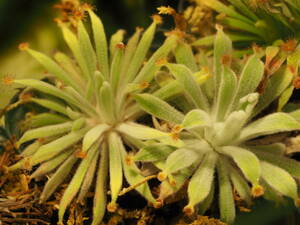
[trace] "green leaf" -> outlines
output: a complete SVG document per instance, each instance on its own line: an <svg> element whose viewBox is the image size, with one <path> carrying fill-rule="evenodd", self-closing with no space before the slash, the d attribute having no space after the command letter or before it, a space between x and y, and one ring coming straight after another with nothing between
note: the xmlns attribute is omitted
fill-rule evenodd
<svg viewBox="0 0 300 225"><path fill-rule="evenodd" d="M69 103L79 108L81 108L80 104L71 96L65 92L57 88L52 85L45 82L33 79L20 79L14 81L15 83L23 85L34 88L44 93L52 95L64 100Z"/></svg>
<svg viewBox="0 0 300 225"><path fill-rule="evenodd" d="M214 77L213 77L215 84L214 88L217 92L220 82L221 82L222 70L223 65L222 60L224 56L231 56L232 50L232 43L229 37L223 32L222 28L221 28L217 26L217 32L214 43L214 49L213 56L214 54L213 61L213 67Z"/></svg>
<svg viewBox="0 0 300 225"><path fill-rule="evenodd" d="M128 66L128 69L125 76L123 82L124 80L125 84L132 81L137 73L143 62L152 42L155 33L156 27L156 22L153 22L144 33L141 38L133 56L131 60L131 62Z"/></svg>
<svg viewBox="0 0 300 225"><path fill-rule="evenodd" d="M249 8L243 1L237 0L228 0L231 4L237 8L240 12L244 12L242 13L244 14L250 19L257 22L258 18L253 11L249 9Z"/></svg>
<svg viewBox="0 0 300 225"><path fill-rule="evenodd" d="M66 87L64 87L64 91L69 94L75 99L78 106L81 110L83 112L92 117L97 116L98 116L97 112L95 108L92 104L90 100L89 102L89 97L92 97L87 95L86 97L85 97L76 91L76 90L69 86Z"/></svg>
<svg viewBox="0 0 300 225"><path fill-rule="evenodd" d="M283 91L283 92L279 98L278 103L277 111L282 111L283 108L288 102L293 93L294 89L294 86L292 85L290 85L287 89Z"/></svg>
<svg viewBox="0 0 300 225"><path fill-rule="evenodd" d="M192 49L187 43L181 42L180 42L175 49L174 52L176 58L176 62L180 64L182 64L188 67L192 72L196 72L199 70L197 65L195 59Z"/></svg>
<svg viewBox="0 0 300 225"><path fill-rule="evenodd" d="M82 56L83 56L86 63L87 67L89 71L90 78L92 78L96 69L96 56L88 34L82 22L83 21L79 21L77 27L78 37L79 45L81 52Z"/></svg>
<svg viewBox="0 0 300 225"><path fill-rule="evenodd" d="M257 185L258 184L261 173L261 169L260 167L259 160L256 156L256 155L246 149L234 146L226 146L220 148L220 152L231 157L241 170L245 176L253 185Z"/></svg>
<svg viewBox="0 0 300 225"><path fill-rule="evenodd" d="M206 214L205 213L209 208L212 204L214 199L215 189L215 185L213 182L210 190L210 193L208 195L202 202L198 207L198 214L202 215Z"/></svg>
<svg viewBox="0 0 300 225"><path fill-rule="evenodd" d="M263 63L256 54L253 54L247 61L241 73L235 98L235 104L237 104L240 99L245 96L251 93L255 92L255 91L259 84L262 79L264 72L264 65Z"/></svg>
<svg viewBox="0 0 300 225"><path fill-rule="evenodd" d="M139 95L135 95L135 99L142 109L154 116L164 120L178 124L180 124L182 121L184 117L182 113L178 111L170 105L164 101L160 99L159 98L149 94L137 94Z"/></svg>
<svg viewBox="0 0 300 225"><path fill-rule="evenodd" d="M79 86L83 88L84 85L83 80L80 74L80 70L75 62L76 61L72 59L67 55L61 52L56 52L54 55L54 57L56 61L66 72L70 77L70 79L74 80Z"/></svg>
<svg viewBox="0 0 300 225"><path fill-rule="evenodd" d="M108 52L107 41L104 28L102 23L98 16L91 10L88 10L89 15L91 20L93 33L95 46L96 50L96 53L98 61L99 68L102 73L107 80L108 80L109 74Z"/></svg>
<svg viewBox="0 0 300 225"><path fill-rule="evenodd" d="M89 130L85 135L83 139L82 146L82 151L85 152L97 141L106 130L108 130L109 126L106 124L98 124L98 125Z"/></svg>
<svg viewBox="0 0 300 225"><path fill-rule="evenodd" d="M127 123L123 123L116 127L116 130L129 136L133 137L137 139L147 140L151 139L155 139L164 137L169 136L169 134L158 130L153 128L148 127L146 126L131 122L125 122Z"/></svg>
<svg viewBox="0 0 300 225"><path fill-rule="evenodd" d="M298 110L296 110L288 114L291 116L296 120L299 122L300 122L300 109Z"/></svg>
<svg viewBox="0 0 300 225"><path fill-rule="evenodd" d="M74 132L82 128L86 125L86 119L84 118L80 118L78 119L73 122L71 131Z"/></svg>
<svg viewBox="0 0 300 225"><path fill-rule="evenodd" d="M64 214L67 207L78 192L83 181L87 171L94 157L97 155L98 151L98 146L96 146L90 150L87 155L81 162L78 167L71 181L65 191L60 201L58 216L59 218L59 223L62 223L63 221Z"/></svg>
<svg viewBox="0 0 300 225"><path fill-rule="evenodd" d="M256 116L259 113L269 105L288 87L292 80L293 76L293 75L290 70L291 69L286 68L283 73L281 70L273 75L272 76L269 80L266 88L260 97L259 101L257 105L252 114L252 117Z"/></svg>
<svg viewBox="0 0 300 225"><path fill-rule="evenodd" d="M56 114L50 113L42 113L35 115L30 118L30 128L34 128L51 125L64 123L70 121L70 120L65 117Z"/></svg>
<svg viewBox="0 0 300 225"><path fill-rule="evenodd" d="M110 81L112 89L114 94L116 94L119 89L118 89L120 82L121 74L122 66L121 68L123 57L123 52L124 52L122 43L119 44L121 45L117 45L114 56L113 57L111 67Z"/></svg>
<svg viewBox="0 0 300 225"><path fill-rule="evenodd" d="M249 207L251 204L251 190L247 182L237 169L232 166L230 166L230 178L232 182L234 188L237 192L238 194L247 204Z"/></svg>
<svg viewBox="0 0 300 225"><path fill-rule="evenodd" d="M142 68L140 72L138 73L134 79L133 83L149 82L152 80L154 76L156 71L158 71L161 66L157 61L162 60L167 56L172 49L176 46L177 42L177 37L173 35L169 37L168 37L162 45L155 51L151 57Z"/></svg>
<svg viewBox="0 0 300 225"><path fill-rule="evenodd" d="M229 16L240 20L251 24L252 22L251 20L244 16L238 13L233 9L231 7L227 6L218 0L212 0L208 1L204 0L201 0L201 4L202 3L207 6L217 11L217 12L225 14Z"/></svg>
<svg viewBox="0 0 300 225"><path fill-rule="evenodd" d="M297 161L289 158L287 157L276 155L272 153L268 153L260 150L255 149L251 149L251 151L257 155L261 160L264 160L281 168L285 170L292 175L292 176L297 178L300 179L300 162Z"/></svg>
<svg viewBox="0 0 300 225"><path fill-rule="evenodd" d="M223 68L220 86L217 99L216 108L217 120L222 121L228 112L229 108L230 109L233 102L236 89L237 85L237 79L236 75L231 69L226 66L223 67Z"/></svg>
<svg viewBox="0 0 300 225"><path fill-rule="evenodd" d="M157 200L161 200L163 201L180 190L187 181L191 175L193 171L191 168L186 168L173 175L172 176L172 184L170 183L170 179L165 179L167 180L162 181L159 187L159 196L157 199Z"/></svg>
<svg viewBox="0 0 300 225"><path fill-rule="evenodd" d="M142 32L142 29L138 28L136 28L136 32L131 37L127 43L126 47L125 48L125 52L124 57L122 63L122 68L121 77L122 79L125 75L128 69L128 65L129 65L135 52Z"/></svg>
<svg viewBox="0 0 300 225"><path fill-rule="evenodd" d="M104 145L102 145L101 153L99 161L99 165L97 173L97 177L96 181L94 198L93 211L93 218L92 225L96 225L100 224L104 215L106 210L107 192L107 188L106 186L108 174L109 161L108 158L108 148Z"/></svg>
<svg viewBox="0 0 300 225"><path fill-rule="evenodd" d="M109 166L110 182L111 198L111 202L115 203L122 186L123 180L122 160L121 153L123 144L120 137L117 133L111 132L109 136Z"/></svg>
<svg viewBox="0 0 300 225"><path fill-rule="evenodd" d="M288 114L284 113L273 113L262 118L250 124L242 130L239 140L240 142L243 141L251 139L259 136L272 134L276 133L289 131L298 130L300 129L300 124L293 117Z"/></svg>
<svg viewBox="0 0 300 225"><path fill-rule="evenodd" d="M111 58L113 58L115 54L117 49L117 45L120 43L122 43L124 38L125 32L125 30L120 29L112 35L110 41L110 52Z"/></svg>
<svg viewBox="0 0 300 225"><path fill-rule="evenodd" d="M62 105L54 101L53 101L46 99L31 98L31 101L44 107L48 109L53 110L60 113L65 115L68 116L66 109L67 108Z"/></svg>
<svg viewBox="0 0 300 225"><path fill-rule="evenodd" d="M46 126L39 128L33 129L26 132L25 133L18 142L18 145L20 145L25 142L35 139L39 138L43 138L51 136L60 135L65 133L71 130L72 126L72 122L68 122L64 123L55 125Z"/></svg>
<svg viewBox="0 0 300 225"><path fill-rule="evenodd" d="M27 52L32 56L41 64L47 69L50 74L52 74L63 81L67 84L73 86L75 89L80 90L82 90L81 89L77 83L61 68L58 64L49 57L41 53L31 49L28 49Z"/></svg>
<svg viewBox="0 0 300 225"><path fill-rule="evenodd" d="M54 158L40 165L34 172L30 177L31 179L38 178L46 174L47 174L52 171L63 163L66 159L70 157L71 153L73 153L73 149L70 149L60 154Z"/></svg>
<svg viewBox="0 0 300 225"><path fill-rule="evenodd" d="M192 73L186 66L177 64L166 64L167 67L170 71L176 78L176 79L183 88L185 93L189 96L195 105L197 107L206 111L208 111L208 102L205 95L202 92L200 87L196 81Z"/></svg>
<svg viewBox="0 0 300 225"><path fill-rule="evenodd" d="M185 129L191 129L202 126L209 126L211 122L210 120L210 116L204 111L199 109L195 109L188 112L184 118L183 123L182 121L181 126Z"/></svg>
<svg viewBox="0 0 300 225"><path fill-rule="evenodd" d="M248 148L257 150L261 151L278 155L282 155L283 156L286 150L286 148L285 144L281 143L272 143L274 144L262 145L249 145L244 148ZM255 140L254 143L252 144L255 144Z"/></svg>
<svg viewBox="0 0 300 225"><path fill-rule="evenodd" d="M21 155L23 158L33 155L39 148L43 143L41 141L37 140L35 141L31 144L26 147L22 152Z"/></svg>
<svg viewBox="0 0 300 225"><path fill-rule="evenodd" d="M137 154L135 154L134 159L136 161L150 162L164 160L175 150L174 147L168 146L164 144L156 144L154 145L146 146L139 150Z"/></svg>
<svg viewBox="0 0 300 225"><path fill-rule="evenodd" d="M231 143L232 141L236 140L240 133L245 123L247 118L247 114L244 111L240 110L239 111L235 111L229 114L224 123L216 123L214 127L214 130L213 135L216 134L214 138L214 142L219 146L223 145L227 145Z"/></svg>
<svg viewBox="0 0 300 225"><path fill-rule="evenodd" d="M41 195L40 196L40 202L45 202L52 194L56 189L65 179L69 174L74 165L77 160L77 158L72 154L67 160L63 162L63 163L58 169L50 178L46 184Z"/></svg>
<svg viewBox="0 0 300 225"><path fill-rule="evenodd" d="M295 201L298 197L297 188L297 185L295 181L290 174L281 168L273 165L267 162L262 161L261 163L262 171L262 178L272 187L279 192L284 195L293 198Z"/></svg>
<svg viewBox="0 0 300 225"><path fill-rule="evenodd" d="M167 158L165 167L163 171L165 173L168 175L172 173L174 173L187 167L191 166L194 162L198 160L200 155L194 151L189 149L183 148L181 148L171 153Z"/></svg>
<svg viewBox="0 0 300 225"><path fill-rule="evenodd" d="M183 90L180 84L175 80L169 82L168 83L153 93L154 96L159 98L163 100L166 100L179 94L183 92Z"/></svg>
<svg viewBox="0 0 300 225"><path fill-rule="evenodd" d="M82 202L86 196L88 192L91 187L92 184L95 177L96 165L97 167L99 152L97 152L95 157L93 158L91 163L87 171L81 186L80 189L80 191L77 198L77 202Z"/></svg>
<svg viewBox="0 0 300 225"><path fill-rule="evenodd" d="M231 225L234 221L236 213L235 209L235 205L233 195L231 183L229 177L229 173L228 169L222 160L219 160L217 166L219 185L219 203L221 220Z"/></svg>
<svg viewBox="0 0 300 225"><path fill-rule="evenodd" d="M145 177L142 176L140 171L136 165L134 164L136 163L128 164L127 160L127 153L123 145L122 145L120 150L122 158L122 162L123 166L124 174L127 181L130 185L135 185L139 183L143 182L141 185L140 185L135 188L140 194L150 202L154 203L155 201L154 197L153 196L147 183L144 182L143 181L145 180Z"/></svg>
<svg viewBox="0 0 300 225"><path fill-rule="evenodd" d="M189 184L188 189L189 204L185 207L193 207L200 202L201 202L209 195L213 181L214 175L215 166L217 159L216 154L214 153L209 153L204 156L204 157L201 163L192 177Z"/></svg>
<svg viewBox="0 0 300 225"><path fill-rule="evenodd" d="M100 89L99 100L99 105L101 110L101 114L103 117L105 122L109 123L113 123L114 122L116 118L115 105L115 101L113 95L113 91L110 84L109 83L105 81Z"/></svg>
<svg viewBox="0 0 300 225"><path fill-rule="evenodd" d="M61 26L61 27L64 38L64 39L68 45L72 52L82 71L83 76L87 81L89 77L89 69L86 61L82 53L81 49L80 44L75 34L68 28L64 25Z"/></svg>
<svg viewBox="0 0 300 225"><path fill-rule="evenodd" d="M32 166L42 162L50 159L56 155L60 153L65 149L79 141L82 138L89 128L83 128L83 129L73 132L70 133L51 142L40 147L38 151L32 156L31 160Z"/></svg>

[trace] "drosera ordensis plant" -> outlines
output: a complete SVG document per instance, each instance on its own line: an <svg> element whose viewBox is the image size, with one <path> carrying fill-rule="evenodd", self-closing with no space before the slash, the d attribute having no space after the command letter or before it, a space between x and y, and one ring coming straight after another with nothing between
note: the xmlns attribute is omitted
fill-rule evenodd
<svg viewBox="0 0 300 225"><path fill-rule="evenodd" d="M179 42L174 52L177 64L169 63L165 65L183 90L186 104L177 104L176 108L166 102L148 93L138 94L134 97L144 110L158 118L173 124L173 137L177 137L185 143L180 148L163 144L157 144L143 148L135 155L135 161L151 162L162 171L158 175L158 179L162 182L160 186L160 195L157 199L157 206L161 206L166 198L179 190L183 184L188 182L187 192L189 201L182 211L189 215L196 213L202 214L209 208L215 197L215 190L218 190L220 216L223 221L232 224L235 218L236 210L234 195L238 195L250 208L252 198L261 196L271 200L278 201L283 195L293 199L296 206L300 207L300 200L298 194L298 186L296 180L300 178L300 163L283 155L285 147L282 143L275 143L263 145L256 143L254 139L262 136L291 131L300 130L300 124L292 114L280 112L272 113L261 118L253 119L272 102L290 85L297 71L300 58L297 52L289 56L287 65L282 66L281 70L270 77L264 91L260 95L256 91L264 76L265 66L260 55L256 53L248 57L246 61L240 59L239 67L231 68L232 43L221 27L217 26L218 31L214 43L213 56L200 61L200 71L190 46L183 42ZM296 72L292 70L289 68L296 68ZM207 81L201 85L203 79Z"/></svg>
<svg viewBox="0 0 300 225"><path fill-rule="evenodd" d="M52 111L35 115L31 118L34 122L34 128L27 131L18 141L18 145L28 142L33 141L21 154L24 158L8 169L12 171L18 169L29 169L38 165L37 169L31 174L31 179L42 177L52 174L46 184L40 198L42 202L46 201L61 183L65 182L68 176L72 177L61 199L59 209L59 222L62 223L66 209L76 196L78 202L84 198L91 187L95 186L94 195L93 218L92 224L100 224L106 209L112 212L117 209L117 200L124 183L123 178L150 202L155 202L145 178L131 158L132 154L128 153L127 148L134 150L144 147L147 140L177 146L181 141L174 141L169 133L160 131L135 122L138 117L143 114L132 96L150 89L154 95L164 98L174 94L168 87L155 86L153 79L170 52L177 45L177 36L171 32L160 47L148 58L147 57L157 26L162 22L160 16L154 15L152 24L144 32L138 28L126 45L122 43L124 32L117 31L111 38L108 45L102 22L87 4L79 6L89 15L91 23L93 42L86 30L83 21L79 18L75 29L58 20L64 38L73 55L74 59L61 52L55 53L54 60L47 56L30 48L28 44L22 43L19 48L34 57L47 71L51 82L32 79L17 79L12 82L42 93L41 97L31 97L31 101ZM110 203L106 200L108 190L110 194ZM75 173L71 174L76 164Z"/></svg>

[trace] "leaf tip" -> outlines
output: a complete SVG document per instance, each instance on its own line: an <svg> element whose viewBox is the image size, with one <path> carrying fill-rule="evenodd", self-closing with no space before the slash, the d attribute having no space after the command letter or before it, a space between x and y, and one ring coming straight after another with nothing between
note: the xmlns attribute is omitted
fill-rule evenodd
<svg viewBox="0 0 300 225"><path fill-rule="evenodd" d="M257 197L259 197L263 195L264 193L264 188L260 185L254 185L251 190L251 192L252 196L256 198Z"/></svg>
<svg viewBox="0 0 300 225"><path fill-rule="evenodd" d="M117 210L118 206L119 205L115 202L110 202L107 206L107 210L110 212L115 212Z"/></svg>
<svg viewBox="0 0 300 225"><path fill-rule="evenodd" d="M193 215L195 211L193 206L189 205L188 205L184 207L183 212L188 216L189 216Z"/></svg>

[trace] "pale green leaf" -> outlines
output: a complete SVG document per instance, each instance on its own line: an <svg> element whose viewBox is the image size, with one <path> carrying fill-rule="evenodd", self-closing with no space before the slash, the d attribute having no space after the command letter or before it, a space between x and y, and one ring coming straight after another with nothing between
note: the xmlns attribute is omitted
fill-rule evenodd
<svg viewBox="0 0 300 225"><path fill-rule="evenodd" d="M228 111L231 107L235 93L237 85L237 77L235 73L229 68L225 65L223 68L220 86L219 88L217 100L216 104L216 108L217 120L218 120L222 121L228 112Z"/></svg>
<svg viewBox="0 0 300 225"><path fill-rule="evenodd" d="M140 94L135 96L136 102L140 105L142 109L154 116L164 120L178 124L180 124L184 118L183 114L167 103L159 98L149 94Z"/></svg>
<svg viewBox="0 0 300 225"><path fill-rule="evenodd" d="M115 94L119 91L118 87L119 87L121 75L121 71L122 67L121 68L123 56L124 49L123 51L123 44L121 44L116 47L116 48L114 56L113 55L111 66L110 81L113 92ZM126 66L127 68L127 65Z"/></svg>
<svg viewBox="0 0 300 225"><path fill-rule="evenodd" d="M253 54L247 61L241 73L241 75L239 79L237 90L235 98L235 104L237 104L240 99L245 96L251 93L255 92L256 89L260 83L263 77L264 71L264 65L263 63L256 54Z"/></svg>
<svg viewBox="0 0 300 225"><path fill-rule="evenodd" d="M95 177L95 173L98 160L99 154L99 152L96 152L96 154L94 158L93 158L89 167L87 171L81 186L80 191L77 198L77 202L82 202L86 196L88 192L91 187L92 184Z"/></svg>
<svg viewBox="0 0 300 225"><path fill-rule="evenodd" d="M74 165L77 160L77 158L73 155L71 155L68 159L63 162L63 163L50 178L46 184L41 195L40 196L40 202L45 202L52 194L56 189L65 179L69 174Z"/></svg>
<svg viewBox="0 0 300 225"><path fill-rule="evenodd" d="M99 100L99 105L101 109L101 114L106 122L111 123L112 123L115 121L116 117L115 106L115 102L113 94L113 91L110 84L109 83L105 81L100 89Z"/></svg>
<svg viewBox="0 0 300 225"><path fill-rule="evenodd" d="M98 125L89 130L85 135L83 139L82 146L82 151L85 152L100 138L100 136L110 127L106 124L98 124Z"/></svg>
<svg viewBox="0 0 300 225"><path fill-rule="evenodd" d="M153 145L147 146L139 150L137 154L135 154L134 159L136 161L150 162L155 161L164 160L175 150L174 147L169 146L162 144L157 144Z"/></svg>
<svg viewBox="0 0 300 225"><path fill-rule="evenodd" d="M61 116L57 114L49 113L39 113L41 114L33 115L30 119L30 128L34 128L51 125L64 123L70 121L68 118Z"/></svg>
<svg viewBox="0 0 300 225"><path fill-rule="evenodd" d="M283 108L288 102L293 93L294 89L294 86L292 85L290 85L287 89L283 91L283 92L279 98L278 103L277 111L282 111Z"/></svg>
<svg viewBox="0 0 300 225"><path fill-rule="evenodd" d="M79 141L84 135L88 130L88 128L84 128L80 130L75 132L72 132L49 143L44 145L40 147L36 153L32 156L31 160L32 166L44 161L51 159L51 158L60 153L65 149L71 146Z"/></svg>
<svg viewBox="0 0 300 225"><path fill-rule="evenodd" d="M118 31L114 33L111 37L110 41L110 45L109 50L110 48L110 53L111 59L113 58L115 54L117 49L117 45L122 42L123 42L124 37L125 33L125 30L121 29L120 30L116 30Z"/></svg>
<svg viewBox="0 0 300 225"><path fill-rule="evenodd" d="M252 118L253 117L259 113L269 105L288 87L291 82L293 78L293 74L291 73L290 69L286 68L282 73L282 70L281 70L273 75L272 76L269 80L265 90L264 91L260 97L259 101L252 114Z"/></svg>
<svg viewBox="0 0 300 225"><path fill-rule="evenodd" d="M180 42L175 49L174 52L176 58L176 62L180 64L182 64L188 67L192 72L196 72L199 70L197 65L195 59L192 49L187 43L181 42Z"/></svg>
<svg viewBox="0 0 300 225"><path fill-rule="evenodd" d="M165 132L160 131L156 129L152 128L146 126L131 122L126 122L128 123L123 123L116 127L116 130L127 135L135 138L144 140L155 139L164 137L169 136L169 134Z"/></svg>
<svg viewBox="0 0 300 225"><path fill-rule="evenodd" d="M129 165L126 160L128 155L123 145L121 145L120 148L121 148L120 151L121 152L123 168L125 177L129 185L135 185L139 183L142 183L134 189L136 190L145 198L150 202L154 203L156 201L155 200L153 196L147 183L143 182L145 179L146 178L142 176L140 171L137 166L133 163Z"/></svg>
<svg viewBox="0 0 300 225"><path fill-rule="evenodd" d="M107 80L108 80L109 74L108 52L107 42L104 28L102 23L98 16L91 10L88 10L89 15L91 20L93 33L97 57L99 68L102 73Z"/></svg>
<svg viewBox="0 0 300 225"><path fill-rule="evenodd" d="M153 54L149 60L148 60L134 79L133 83L149 82L154 78L155 72L159 70L161 66L158 62L159 60L163 60L176 45L177 36L169 36L165 41Z"/></svg>
<svg viewBox="0 0 300 225"><path fill-rule="evenodd" d="M264 160L281 168L285 170L291 174L292 176L297 178L300 179L300 162L297 161L289 158L287 157L276 155L272 153L268 153L260 150L252 149L250 150L257 155L261 160Z"/></svg>
<svg viewBox="0 0 300 225"><path fill-rule="evenodd" d="M111 198L111 202L115 203L122 186L123 181L122 162L121 153L123 144L121 139L119 135L117 133L111 132L109 136L109 166L110 182Z"/></svg>
<svg viewBox="0 0 300 225"><path fill-rule="evenodd" d="M298 121L296 121L293 117L288 114L284 113L273 113L262 118L250 124L242 130L239 140L239 141L243 141L251 139L259 136L272 134L276 133L289 131L298 130L300 129L300 125Z"/></svg>
<svg viewBox="0 0 300 225"><path fill-rule="evenodd" d="M241 170L246 178L254 185L258 184L261 173L261 169L260 167L259 160L256 156L256 155L246 149L241 148L236 146L226 146L220 148L220 152L231 157L237 165Z"/></svg>
<svg viewBox="0 0 300 225"><path fill-rule="evenodd" d="M222 68L223 64L222 61L223 57L229 56L230 58L232 51L232 43L230 39L223 31L223 29L217 26L217 33L214 42L214 47L213 56L214 54L213 61L213 69L214 77L213 77L215 85L214 87L216 91L217 92L220 82L221 84Z"/></svg>
<svg viewBox="0 0 300 225"><path fill-rule="evenodd" d="M50 109L68 116L66 109L67 108L62 105L54 101L53 101L47 99L31 98L31 101L44 107Z"/></svg>
<svg viewBox="0 0 300 225"><path fill-rule="evenodd" d="M297 184L293 178L288 172L281 168L264 161L261 162L262 172L262 178L272 187L279 192L284 195L293 198L295 201L298 197L297 188Z"/></svg>
<svg viewBox="0 0 300 225"><path fill-rule="evenodd" d="M163 172L169 175L169 174L174 173L187 167L191 166L194 162L198 160L201 155L190 149L182 148L171 153L168 157L166 161L166 164L164 169Z"/></svg>
<svg viewBox="0 0 300 225"><path fill-rule="evenodd" d="M156 27L156 22L153 22L144 33L141 38L133 56L131 60L131 62L128 66L128 69L124 78L124 82L126 83L131 82L134 78L145 59L145 57L149 49L153 39L155 33Z"/></svg>
<svg viewBox="0 0 300 225"><path fill-rule="evenodd" d="M204 157L201 163L192 177L188 186L188 193L189 201L188 206L192 207L200 202L201 202L209 195L213 181L214 177L215 166L217 159L216 154L214 153L209 153L204 156Z"/></svg>
<svg viewBox="0 0 300 225"><path fill-rule="evenodd" d="M72 126L72 122L68 122L60 124L45 126L40 128L32 129L26 132L25 133L18 142L19 145L25 142L35 139L39 138L43 138L51 136L60 135L65 133L71 130Z"/></svg>
<svg viewBox="0 0 300 225"><path fill-rule="evenodd" d="M94 157L95 157L98 150L98 146L96 146L90 150L87 155L81 162L78 167L71 181L65 191L60 201L58 216L59 220L59 223L62 223L65 212L66 209L78 192L83 181L87 171Z"/></svg>
<svg viewBox="0 0 300 225"><path fill-rule="evenodd" d="M192 71L187 68L186 66L177 64L166 64L167 67L170 71L176 78L176 79L183 88L185 93L189 96L195 105L197 107L206 111L208 110L208 102L205 95L202 92L200 87L196 81L194 75L193 77Z"/></svg>
<svg viewBox="0 0 300 225"><path fill-rule="evenodd" d="M99 225L101 222L106 210L107 194L107 185L108 169L109 165L108 154L108 150L105 145L100 146L102 147L100 156L96 182L95 189L94 199L93 210L93 218L92 225Z"/></svg>
<svg viewBox="0 0 300 225"><path fill-rule="evenodd" d="M30 177L31 179L38 178L52 171L59 166L73 153L73 149L70 149L66 151L52 159L40 165L34 172Z"/></svg>
<svg viewBox="0 0 300 225"><path fill-rule="evenodd" d="M83 21L79 21L77 26L77 30L78 34L79 45L81 52L82 56L83 56L87 66L89 73L91 79L96 69L96 57L95 52L92 45L90 40L89 35L86 30L82 22Z"/></svg>
<svg viewBox="0 0 300 225"><path fill-rule="evenodd" d="M192 129L198 127L205 126L209 126L211 123L210 117L205 111L198 109L194 109L196 110L192 110L186 114L182 123L181 122L181 126L185 129Z"/></svg>
<svg viewBox="0 0 300 225"><path fill-rule="evenodd" d="M87 81L89 77L89 71L87 63L82 53L81 49L80 44L75 34L68 28L64 25L61 26L61 27L64 39L68 45L68 46L71 50L74 56L82 71L83 76Z"/></svg>
<svg viewBox="0 0 300 225"><path fill-rule="evenodd" d="M222 160L219 160L217 165L219 190L219 202L220 214L221 220L229 224L231 224L234 222L236 213L235 209L235 205L233 195L231 183L229 177L229 173L228 169Z"/></svg>

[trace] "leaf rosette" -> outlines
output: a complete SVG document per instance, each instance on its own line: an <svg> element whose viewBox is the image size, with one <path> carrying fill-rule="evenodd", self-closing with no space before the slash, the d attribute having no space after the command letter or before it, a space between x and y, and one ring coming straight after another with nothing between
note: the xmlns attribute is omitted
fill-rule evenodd
<svg viewBox="0 0 300 225"><path fill-rule="evenodd" d="M255 92L264 78L265 67L260 55L253 54L232 69L231 64L232 42L219 27L218 32L214 41L213 59L200 60L200 72L190 46L180 42L174 52L178 64L169 63L165 65L183 92L180 100L186 104L176 104L180 101L173 101L176 105L176 109L165 101L147 93L139 94L135 98L143 109L154 116L180 128L176 129L177 135L185 144L177 147L155 145L142 148L135 156L135 160L145 162L151 162L162 171L157 176L162 182L160 186L160 195L157 200L160 204L169 196L176 192L188 181L187 193L189 200L183 211L188 214L193 214L196 210L195 205L199 213L204 213L212 203L215 190L219 191L219 205L221 219L229 224L233 222L235 217L235 198L236 194L250 207L252 197L258 197L265 194L266 199L279 200L273 196L286 196L294 199L296 205L299 206L299 200L296 179L300 179L300 163L284 156L284 145L280 143L265 145L256 145L254 139L264 136L284 132L299 130L300 125L296 118L297 113L290 113L276 112L257 119L253 119L272 102L290 85L293 75L287 66L283 66L280 71L271 76L263 93ZM218 182L214 182L216 173L218 177ZM298 65L299 57L293 61ZM204 78L206 82L201 82ZM218 184L218 188L214 187Z"/></svg>

